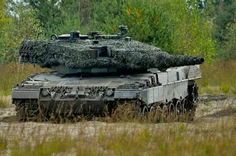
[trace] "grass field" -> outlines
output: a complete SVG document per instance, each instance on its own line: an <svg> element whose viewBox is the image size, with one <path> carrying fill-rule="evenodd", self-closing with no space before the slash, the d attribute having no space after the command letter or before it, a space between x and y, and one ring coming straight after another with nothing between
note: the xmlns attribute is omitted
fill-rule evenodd
<svg viewBox="0 0 236 156"><path fill-rule="evenodd" d="M203 123L205 122L187 124L187 123L150 124L118 123L115 124L111 123L108 124L96 122L90 122L80 123L75 130L74 125L68 124L61 128L61 125L48 124L47 126L41 124L35 126L35 123L31 123L11 126L10 124L8 128L4 135L0 137L0 154L4 155L8 152L13 156L49 156L58 154L59 155L77 155L81 156L110 155L118 156L122 155L127 156L145 155L149 156L154 155L163 156L168 155L181 156L185 155L206 156L234 156L236 153L236 141L235 118L227 118L211 123ZM56 129L55 133L52 133L52 129ZM11 135L14 130L16 134Z"/></svg>

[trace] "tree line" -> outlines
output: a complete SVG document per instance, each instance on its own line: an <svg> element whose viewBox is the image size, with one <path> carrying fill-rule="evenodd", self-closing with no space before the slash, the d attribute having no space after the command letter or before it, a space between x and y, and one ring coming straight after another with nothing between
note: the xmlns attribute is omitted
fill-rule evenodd
<svg viewBox="0 0 236 156"><path fill-rule="evenodd" d="M79 30L84 33L94 30L98 30L107 33L111 33L116 32L119 25L127 25L129 29L129 34L132 38L157 46L170 53L203 56L210 61L216 58L223 59L227 59L236 58L236 0L111 0L26 0L0 0L0 62L16 61L18 56L18 50L21 42L25 39L47 39L53 34L69 33L70 31Z"/></svg>

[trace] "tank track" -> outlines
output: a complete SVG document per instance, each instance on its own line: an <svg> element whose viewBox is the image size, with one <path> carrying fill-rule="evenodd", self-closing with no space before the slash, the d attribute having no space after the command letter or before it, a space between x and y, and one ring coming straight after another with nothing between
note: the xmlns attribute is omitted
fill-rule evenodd
<svg viewBox="0 0 236 156"><path fill-rule="evenodd" d="M111 116L114 122L115 121L141 121L155 123L162 122L166 122L187 121L193 121L195 115L196 107L197 107L196 103L191 101L190 98L191 97L187 97L183 99L173 99L173 100L166 103L155 103L149 106L144 104L140 101L124 101L119 103L117 107L114 111Z"/></svg>
<svg viewBox="0 0 236 156"><path fill-rule="evenodd" d="M16 106L17 118L21 121L52 121L59 122L74 121L78 121L82 119L90 120L94 117L103 117L110 116L113 121L123 121L142 120L146 120L152 122L158 122L181 121L192 121L194 117L196 106L195 104L189 101L188 97L181 100L174 99L170 102L166 103L157 103L150 106L143 104L139 101L121 101L117 102L111 106L111 104L106 104L103 109L103 111L99 110L94 114L94 109L92 113L87 112L85 113L81 113L75 112L80 108L76 108L76 105L71 105L60 103L62 104L55 104L51 107L51 111L43 104L39 104L34 100L28 101L30 100L23 100Z"/></svg>
<svg viewBox="0 0 236 156"><path fill-rule="evenodd" d="M75 102L41 102L41 103L36 100L19 100L15 101L16 107L17 117L19 121L53 121L58 122L75 121L79 121L82 119L90 120L96 117L103 117L110 116L113 121L128 121L137 120L155 122L162 122L185 121L193 121L196 109L198 96L198 87L194 83L188 90L189 95L182 99L172 99L171 101L164 103L155 103L151 105L147 105L138 100L109 102L103 104L99 104L94 108L87 107L86 103L78 106Z"/></svg>

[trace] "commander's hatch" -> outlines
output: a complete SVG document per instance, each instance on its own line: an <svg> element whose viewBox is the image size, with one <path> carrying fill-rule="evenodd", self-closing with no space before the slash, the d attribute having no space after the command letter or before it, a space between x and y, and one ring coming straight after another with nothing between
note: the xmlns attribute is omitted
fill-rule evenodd
<svg viewBox="0 0 236 156"><path fill-rule="evenodd" d="M111 57L111 48L107 46L94 46L89 48L92 50L90 51L91 53L92 58L106 58Z"/></svg>

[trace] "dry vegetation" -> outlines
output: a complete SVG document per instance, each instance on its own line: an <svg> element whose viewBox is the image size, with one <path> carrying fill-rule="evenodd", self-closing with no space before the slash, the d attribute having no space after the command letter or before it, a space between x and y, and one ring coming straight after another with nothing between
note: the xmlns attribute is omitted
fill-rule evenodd
<svg viewBox="0 0 236 156"><path fill-rule="evenodd" d="M11 92L12 87L13 87L18 83L25 79L25 78L31 74L39 72L45 71L45 70L37 66L30 65L24 64L26 65L14 63L9 63L11 64L7 64L1 65L0 63L0 95L9 95Z"/></svg>
<svg viewBox="0 0 236 156"><path fill-rule="evenodd" d="M9 106L11 102L11 101L10 98L11 100L10 96L1 96L0 94L0 108L5 108Z"/></svg>
<svg viewBox="0 0 236 156"><path fill-rule="evenodd" d="M236 63L235 59L230 61L225 62L221 61L217 61L212 64L204 64L202 67L203 72L202 79L198 82L200 82L200 91L201 93L216 94L236 94Z"/></svg>

